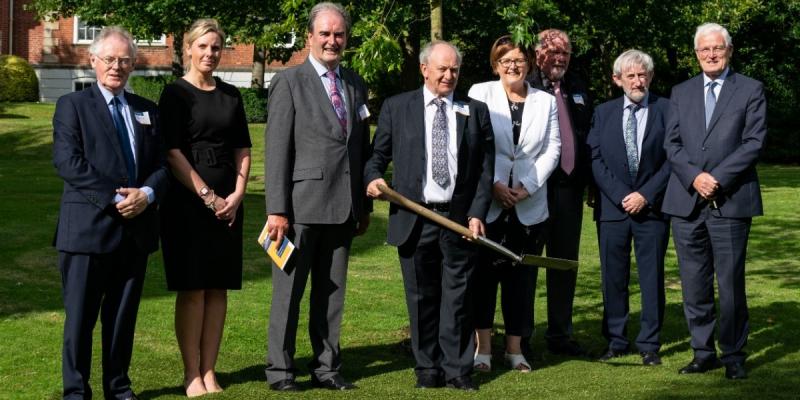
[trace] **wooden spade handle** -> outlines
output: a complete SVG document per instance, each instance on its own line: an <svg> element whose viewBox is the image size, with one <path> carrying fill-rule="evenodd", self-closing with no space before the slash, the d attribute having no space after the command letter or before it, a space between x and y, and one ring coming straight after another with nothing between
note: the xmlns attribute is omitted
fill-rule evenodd
<svg viewBox="0 0 800 400"><path fill-rule="evenodd" d="M382 184L378 184L378 189L392 202L407 208L416 213L437 223L442 226L466 237L473 237L472 231L465 227L455 222L432 211L417 203L412 201L388 187Z"/></svg>

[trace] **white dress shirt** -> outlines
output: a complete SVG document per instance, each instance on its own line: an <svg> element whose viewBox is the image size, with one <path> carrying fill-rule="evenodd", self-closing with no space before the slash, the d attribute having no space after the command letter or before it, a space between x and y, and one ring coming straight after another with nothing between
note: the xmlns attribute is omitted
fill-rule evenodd
<svg viewBox="0 0 800 400"><path fill-rule="evenodd" d="M432 179L432 130L434 118L437 108L433 102L437 97L423 85L423 92L425 108L425 140L426 162L426 172L423 184L423 200L427 203L436 203L449 202L453 196L457 173L457 150L456 117L453 105L453 97L452 93L446 97L441 98L445 103L448 130L449 134L447 154L450 183L445 189L440 186Z"/></svg>

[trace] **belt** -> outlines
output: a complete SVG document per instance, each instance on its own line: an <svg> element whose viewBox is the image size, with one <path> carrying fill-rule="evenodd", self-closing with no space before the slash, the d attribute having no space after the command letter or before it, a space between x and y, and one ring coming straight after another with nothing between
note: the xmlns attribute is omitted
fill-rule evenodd
<svg viewBox="0 0 800 400"><path fill-rule="evenodd" d="M434 211L441 212L449 212L450 208L450 202L441 202L439 203L423 203L422 205L426 208Z"/></svg>

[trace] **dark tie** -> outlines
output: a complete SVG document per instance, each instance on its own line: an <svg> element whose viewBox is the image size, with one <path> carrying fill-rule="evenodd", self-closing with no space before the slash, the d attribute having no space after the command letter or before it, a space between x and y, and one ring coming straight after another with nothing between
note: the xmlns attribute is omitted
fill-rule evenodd
<svg viewBox="0 0 800 400"><path fill-rule="evenodd" d="M573 171L575 164L575 149L572 126L565 100L564 101L560 87L560 81L553 82L554 92L556 98L560 131L561 145L560 165L563 171L568 175Z"/></svg>
<svg viewBox="0 0 800 400"><path fill-rule="evenodd" d="M446 188L450 182L449 170L447 156L447 151L449 138L448 123L446 113L446 103L441 99L437 99L432 100L436 106L436 110L433 121L432 132L432 178L441 188Z"/></svg>
<svg viewBox="0 0 800 400"><path fill-rule="evenodd" d="M705 116L706 128L708 128L713 112L715 108L716 100L716 96L714 92L714 88L718 83L713 81L708 83L708 90L706 95L705 104Z"/></svg>
<svg viewBox="0 0 800 400"><path fill-rule="evenodd" d="M628 105L629 113L624 134L629 173L632 181L635 181L638 171L639 161L638 154L637 131L637 122L636 113L641 107L635 104Z"/></svg>
<svg viewBox="0 0 800 400"><path fill-rule="evenodd" d="M128 174L128 186L133 188L136 184L136 168L131 144L125 122L121 110L121 101L115 96L112 101L113 109L112 115L114 123L120 143L122 153L124 157Z"/></svg>
<svg viewBox="0 0 800 400"><path fill-rule="evenodd" d="M341 95L336 84L336 76L335 71L329 70L326 74L330 84L329 87L330 98L338 120L342 128L345 137L347 134L347 115L345 106Z"/></svg>

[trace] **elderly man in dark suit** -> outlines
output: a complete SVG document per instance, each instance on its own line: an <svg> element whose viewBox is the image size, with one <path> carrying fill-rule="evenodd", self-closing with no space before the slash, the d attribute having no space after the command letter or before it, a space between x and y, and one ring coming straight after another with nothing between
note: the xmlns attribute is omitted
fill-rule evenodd
<svg viewBox="0 0 800 400"><path fill-rule="evenodd" d="M356 388L338 374L341 368L339 341L350 245L354 236L362 234L367 228L372 205L364 193L362 168L370 153L366 85L356 73L339 65L349 30L349 16L339 4L319 3L310 12L307 39L311 52L304 64L277 73L270 84L266 141L266 199L270 239L281 241L286 234L296 244L296 251L285 270L272 267L272 294L266 375L271 388L280 391L294 391L300 389L295 382L294 354L300 304L309 274L311 279L309 335L314 353L310 366L313 386L336 390Z"/></svg>
<svg viewBox="0 0 800 400"><path fill-rule="evenodd" d="M547 256L574 260L578 260L582 224L584 192L591 179L591 163L586 140L592 115L592 104L585 85L576 75L568 71L572 49L569 36L559 29L548 29L538 33L539 41L536 47L536 67L528 79L532 86L554 95L557 103L561 145L559 164L547 181L549 217L535 246L541 254L545 247ZM548 349L552 354L575 356L584 355L585 351L573 338L572 313L578 270L561 270L547 269L546 274L547 302L547 328L545 334ZM533 268L532 272L536 282L538 270ZM525 338L523 346L530 342Z"/></svg>
<svg viewBox="0 0 800 400"><path fill-rule="evenodd" d="M465 102L454 99L453 92L457 83L461 61L461 54L451 43L436 40L423 48L420 55L420 68L425 81L422 88L389 98L383 104L373 145L373 154L364 170L368 196L380 197L379 183L386 185L382 175L393 160L393 186L399 193L460 224L467 224L474 235L484 235L484 220L491 202L494 146L488 110L485 104L478 101ZM477 390L470 377L472 371L474 346L470 282L474 269L475 246L459 236L410 211L392 204L390 210L387 242L398 247L410 319L412 348L416 361L417 388L448 386L464 390Z"/></svg>
<svg viewBox="0 0 800 400"><path fill-rule="evenodd" d="M746 379L744 347L748 337L749 321L745 288L745 257L752 217L763 214L756 164L766 136L766 102L762 83L737 73L729 66L733 45L728 31L717 23L707 23L698 27L694 39L695 52L703 72L673 88L665 143L665 147L672 169L662 210L672 216L672 227L681 278L685 315L691 336L691 346L694 352L693 360L680 370L681 374L700 373L720 367L720 358L726 369L725 376L730 379ZM714 336L717 319L714 295L714 275L717 279L719 300L719 345L722 355L717 359Z"/></svg>
<svg viewBox="0 0 800 400"><path fill-rule="evenodd" d="M158 249L158 231L157 202L165 192L167 180L162 136L157 129L156 104L123 90L134 67L137 46L130 34L118 27L106 27L96 36L90 48L90 61L98 81L88 89L63 96L58 100L53 119L53 161L58 174L64 181L55 245L58 250L65 310L64 339L62 361L64 399L92 398L90 380L92 349L92 332L99 314L102 325L103 387L105 399L135 399L128 373L132 352L135 324L148 255Z"/></svg>
<svg viewBox="0 0 800 400"><path fill-rule="evenodd" d="M602 331L608 342L608 350L600 357L600 361L607 361L628 352L627 324L629 313L629 290L631 241L635 249L642 306L640 330L635 343L644 364L648 366L662 364L658 353L660 346L659 334L663 323L665 303L664 280L664 261L669 235L668 219L660 210L670 170L663 147L665 126L669 105L668 100L648 92L654 73L654 63L649 54L636 50L627 50L618 57L613 66L613 81L624 90L624 96L604 103L595 109L592 127L587 140L592 152L592 169L595 182L599 190L599 201L595 207L600 255L604 309Z"/></svg>

